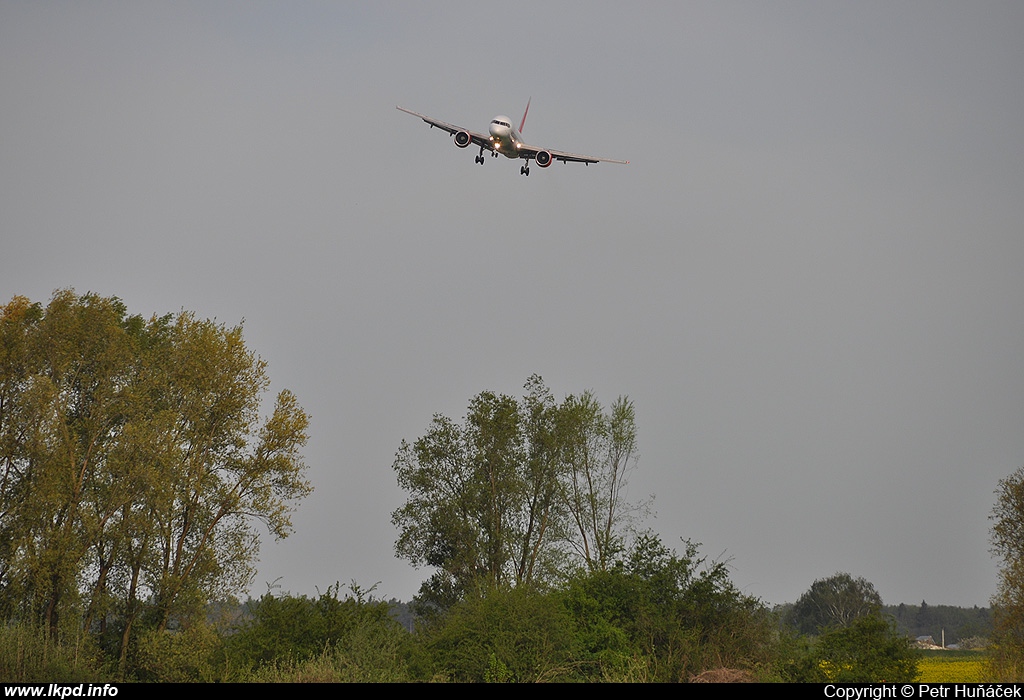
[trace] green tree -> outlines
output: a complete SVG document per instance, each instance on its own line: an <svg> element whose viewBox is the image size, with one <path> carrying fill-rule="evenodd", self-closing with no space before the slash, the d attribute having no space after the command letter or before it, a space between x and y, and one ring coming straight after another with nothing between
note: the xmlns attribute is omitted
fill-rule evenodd
<svg viewBox="0 0 1024 700"><path fill-rule="evenodd" d="M631 508L624 501L623 493L630 471L635 467L636 437L635 414L632 402L621 396L607 414L591 392L584 392L580 397L568 396L558 411L559 436L565 473L564 479L567 509L571 517L568 541L590 570L606 570L624 546L619 529L621 521Z"/></svg>
<svg viewBox="0 0 1024 700"><path fill-rule="evenodd" d="M421 589L421 598L445 608L470 593L549 580L568 564L604 568L621 545L620 529L626 508L622 493L635 453L635 430L632 404L621 398L607 415L590 393L557 404L538 376L529 379L523 399L483 392L472 399L462 425L436 414L427 433L412 444L402 442L394 463L399 485L410 494L406 503L392 514L399 533L395 552L417 566L427 565L438 569Z"/></svg>
<svg viewBox="0 0 1024 700"><path fill-rule="evenodd" d="M622 560L609 569L582 572L571 580L563 594L564 604L576 622L582 658L598 666L594 680L627 676L635 680L676 682L688 680L704 671L724 666L754 670L768 665L774 657L776 636L771 616L760 601L740 593L730 581L726 562L712 562L700 555L697 544L685 540L681 554L663 544L658 536L643 532L631 545Z"/></svg>
<svg viewBox="0 0 1024 700"><path fill-rule="evenodd" d="M45 310L17 297L1 311L5 353L0 408L4 471L0 531L7 548L3 582L8 612L44 625L56 636L62 611L78 602L77 578L85 567L92 543L100 538L127 494L115 492L114 477L106 467L126 418L126 389L134 371L133 352L140 319L127 316L120 300L88 295L80 298L68 291L58 292Z"/></svg>
<svg viewBox="0 0 1024 700"><path fill-rule="evenodd" d="M883 602L872 584L863 577L854 578L849 573L838 573L828 578L816 580L808 591L800 597L789 613L789 621L796 629L805 634L817 634L834 627L847 627L856 619L863 616L877 613Z"/></svg>
<svg viewBox="0 0 1024 700"><path fill-rule="evenodd" d="M815 671L819 674L817 678L803 679L822 682L856 683L860 682L875 683L885 682L905 683L915 681L918 675L918 664L920 653L911 647L909 638L899 634L893 623L877 613L857 616L846 627L830 629L818 639L815 655L818 661Z"/></svg>
<svg viewBox="0 0 1024 700"><path fill-rule="evenodd" d="M992 600L993 629L991 658L995 675L998 679L1008 681L1024 681L1024 467L998 482L996 493L997 498L990 519L993 523L991 530L991 552L1000 559L997 593Z"/></svg>
<svg viewBox="0 0 1024 700"><path fill-rule="evenodd" d="M55 636L63 614L74 612L82 629L115 634L123 665L135 623L144 617L149 627L162 632L172 619L184 624L211 597L235 591L248 582L258 550L253 521L262 521L276 538L288 536L291 506L309 492L300 451L305 442L308 418L291 393L282 391L269 418L261 421L260 404L268 385L265 366L243 343L241 328L198 320L188 312L149 319L129 315L121 300L59 290L45 308L18 296L0 310L0 611L6 619L44 625Z"/></svg>
<svg viewBox="0 0 1024 700"><path fill-rule="evenodd" d="M271 416L260 425L260 402L269 384L264 363L245 347L240 327L229 328L182 313L166 329L166 338L154 344L151 383L144 386L157 397L151 417L171 436L158 460L162 489L149 491L148 504L155 529L152 545L157 561L145 570L145 582L152 595L158 628L166 627L171 615L205 602L211 595L223 595L240 589L251 580L259 538L250 521L260 520L276 539L291 534L290 504L304 497L311 489L303 477L304 466L299 449L305 444L308 418L289 391L279 392Z"/></svg>

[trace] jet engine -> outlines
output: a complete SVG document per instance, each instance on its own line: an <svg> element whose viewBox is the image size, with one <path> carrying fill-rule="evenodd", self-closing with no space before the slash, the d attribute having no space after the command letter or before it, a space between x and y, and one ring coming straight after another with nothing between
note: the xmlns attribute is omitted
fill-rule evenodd
<svg viewBox="0 0 1024 700"><path fill-rule="evenodd" d="M553 161L552 155L549 151L541 150L536 153L535 159L537 166L544 168L549 167Z"/></svg>
<svg viewBox="0 0 1024 700"><path fill-rule="evenodd" d="M472 140L470 134L465 131L457 131L454 136L454 141L456 145L460 148L465 148L470 145Z"/></svg>

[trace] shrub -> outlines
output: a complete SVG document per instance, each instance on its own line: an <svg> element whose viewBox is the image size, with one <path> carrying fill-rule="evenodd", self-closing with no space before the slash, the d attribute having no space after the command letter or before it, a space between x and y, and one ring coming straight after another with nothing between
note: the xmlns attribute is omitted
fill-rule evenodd
<svg viewBox="0 0 1024 700"><path fill-rule="evenodd" d="M76 629L58 635L56 639L51 638L47 630L24 623L0 624L0 679L6 682L26 683L35 682L84 682L100 680L100 666L98 652L91 637Z"/></svg>

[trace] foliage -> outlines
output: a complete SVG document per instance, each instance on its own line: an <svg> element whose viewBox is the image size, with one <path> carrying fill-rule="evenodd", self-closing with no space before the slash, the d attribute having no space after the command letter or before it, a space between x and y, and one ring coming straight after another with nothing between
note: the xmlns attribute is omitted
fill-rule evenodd
<svg viewBox="0 0 1024 700"><path fill-rule="evenodd" d="M1024 467L1007 477L999 482L996 491L997 500L989 519L993 521L991 532L991 552L1000 558L998 590L992 601L994 629L992 636L991 660L993 676L1001 681L1024 681Z"/></svg>
<svg viewBox="0 0 1024 700"><path fill-rule="evenodd" d="M931 605L923 606L901 604L897 606L882 606L882 613L894 617L899 630L912 638L930 635L937 644L941 644L944 635L946 645L958 644L960 649L969 648L965 645L974 644L976 648L987 645L987 640L982 639L991 635L993 631L991 609L977 606L965 607L942 605ZM927 612L922 616L922 610Z"/></svg>
<svg viewBox="0 0 1024 700"><path fill-rule="evenodd" d="M812 642L806 642L800 652L779 668L783 680L794 682L834 682L845 683L868 682L912 682L917 678L920 653L911 647L910 640L898 632L891 620L884 619L877 611L854 618L846 627L832 627Z"/></svg>
<svg viewBox="0 0 1024 700"><path fill-rule="evenodd" d="M731 584L725 562L709 562L698 554L698 545L687 541L682 556L662 544L659 538L647 532L639 537L623 562L607 571L586 572L572 580L564 594L565 605L576 622L583 658L599 666L601 676L621 676L626 669L631 680L685 681L708 669L726 666L753 669L769 664L775 654L776 635L770 614L759 601L742 594ZM643 659L644 670L638 675L635 660Z"/></svg>
<svg viewBox="0 0 1024 700"><path fill-rule="evenodd" d="M803 634L817 634L833 627L848 627L859 617L875 614L881 608L882 600L872 584L862 577L854 578L849 573L838 573L828 578L816 580L808 591L800 597L789 613L789 623Z"/></svg>
<svg viewBox="0 0 1024 700"><path fill-rule="evenodd" d="M615 564L607 569L580 569L561 588L539 591L526 586L495 588L482 595L469 595L421 629L417 639L425 654L412 665L414 675L422 679L441 678L457 681L685 681L709 669L728 666L758 673L770 666L778 650L776 628L771 616L759 601L740 594L731 583L724 562L709 562L699 555L697 545L686 541L682 555L664 546L656 535L643 533Z"/></svg>
<svg viewBox="0 0 1024 700"><path fill-rule="evenodd" d="M318 655L305 661L281 661L260 668L242 677L241 682L264 683L391 683L406 682L410 680L403 660L400 655L400 640L390 637L381 645L376 639L370 638L355 644L355 652L343 649L326 649Z"/></svg>
<svg viewBox="0 0 1024 700"><path fill-rule="evenodd" d="M460 682L522 682L570 680L575 678L576 643L571 619L554 595L532 591L525 587L493 589L484 596L471 596L452 607L445 616L423 631L423 643L429 656L429 664L419 667L419 673L426 678L441 676Z"/></svg>
<svg viewBox="0 0 1024 700"><path fill-rule="evenodd" d="M231 328L184 313L148 319L129 315L121 300L59 290L45 308L18 296L0 310L0 618L44 626L55 638L65 616L72 616L83 631L95 632L126 671L137 626L159 631L198 624L206 601L235 591L249 583L259 544L252 520L262 521L277 539L289 535L291 505L309 493L300 452L306 440L308 418L289 391L279 393L272 415L260 422L261 399L268 386L265 364L245 347L240 326Z"/></svg>
<svg viewBox="0 0 1024 700"><path fill-rule="evenodd" d="M585 392L578 397L570 395L556 410L556 437L564 470L562 490L571 524L567 536L569 544L589 570L606 570L624 547L619 529L627 507L623 494L629 474L635 465L636 440L635 413L632 403L622 396L618 399L607 414L591 393Z"/></svg>
<svg viewBox="0 0 1024 700"><path fill-rule="evenodd" d="M368 597L373 590L365 591L353 582L350 586L352 594L340 597L340 585L336 583L315 599L305 596L273 595L270 591L251 605L251 618L226 641L229 666L238 669L257 669L266 666L295 669L297 665L319 657L318 664L330 663L336 667L342 661L349 666L357 662L363 650L374 647L374 636L380 641L397 639L405 633L388 613L388 604Z"/></svg>
<svg viewBox="0 0 1024 700"><path fill-rule="evenodd" d="M406 659L410 635L385 615L381 615L383 603L360 603L363 607L342 633L335 635L332 641L325 641L321 651L307 658L283 654L249 672L243 673L240 679L249 682L374 682L391 683L411 680Z"/></svg>
<svg viewBox="0 0 1024 700"><path fill-rule="evenodd" d="M632 404L621 397L607 413L590 393L568 397L559 405L538 375L528 380L523 400L484 391L472 399L462 425L436 414L427 433L412 444L403 441L393 463L399 484L409 495L407 502L393 513L393 521L400 532L395 552L417 566L428 565L438 570L422 587L420 598L443 610L470 594L482 596L490 589L550 582L569 565L604 570L623 544L619 530L629 509L622 496L627 475L634 465L636 435Z"/></svg>
<svg viewBox="0 0 1024 700"><path fill-rule="evenodd" d="M19 683L62 682L66 683L96 681L101 679L99 656L93 638L75 627L69 630L62 630L54 639L46 629L24 623L0 624L0 677L4 682Z"/></svg>
<svg viewBox="0 0 1024 700"><path fill-rule="evenodd" d="M221 665L218 658L222 652L222 639L214 629L204 622L197 622L180 631L149 629L139 633L132 659L134 676L143 681L180 683L187 682L212 682L221 680Z"/></svg>

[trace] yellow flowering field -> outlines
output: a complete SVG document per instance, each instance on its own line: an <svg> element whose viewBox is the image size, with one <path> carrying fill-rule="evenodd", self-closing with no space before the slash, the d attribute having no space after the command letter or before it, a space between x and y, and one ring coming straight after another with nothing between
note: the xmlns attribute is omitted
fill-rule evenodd
<svg viewBox="0 0 1024 700"><path fill-rule="evenodd" d="M918 665L919 673L918 682L925 683L942 683L987 682L985 663L986 657L985 652L977 651L930 651L924 653Z"/></svg>

